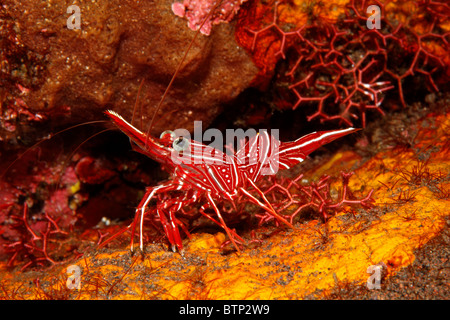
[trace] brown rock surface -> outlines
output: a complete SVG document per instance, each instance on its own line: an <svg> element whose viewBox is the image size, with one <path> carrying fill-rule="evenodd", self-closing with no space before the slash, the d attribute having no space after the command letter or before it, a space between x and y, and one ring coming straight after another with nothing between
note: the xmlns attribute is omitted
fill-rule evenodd
<svg viewBox="0 0 450 320"><path fill-rule="evenodd" d="M196 34L186 27L186 21L175 16L170 9L172 1L153 1L115 0L82 2L78 1L31 1L21 2L5 0L2 8L15 24L14 29L23 48L42 59L37 63L40 69L39 81L33 83L7 74L14 83L31 90L22 91L20 96L30 112L40 114L52 120L52 115L64 113L63 121L59 116L57 125L62 125L91 120L105 119L102 113L105 109L112 109L127 118L131 118L141 80L145 79L140 97L144 125L153 114L154 110L189 44ZM156 118L157 122L152 133L159 134L162 130L180 128L193 129L193 120L202 120L207 124L219 114L222 103L232 100L250 83L257 71L245 52L235 44L233 27L229 24L217 26L209 37L199 35L192 47L169 94ZM67 21L71 14L66 10L72 4L80 6L81 29L67 29Z"/></svg>

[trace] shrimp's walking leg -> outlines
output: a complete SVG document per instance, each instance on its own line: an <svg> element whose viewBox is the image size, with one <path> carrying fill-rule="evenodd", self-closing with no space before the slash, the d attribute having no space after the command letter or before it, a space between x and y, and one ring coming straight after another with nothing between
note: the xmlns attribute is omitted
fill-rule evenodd
<svg viewBox="0 0 450 320"><path fill-rule="evenodd" d="M232 237L231 231L227 226L224 221L221 214L214 201L210 193L207 193L207 198L209 203L213 208L215 212L219 219L220 223L220 224L226 232L228 236L237 250L239 253L240 251L235 241L233 235Z"/></svg>
<svg viewBox="0 0 450 320"><path fill-rule="evenodd" d="M180 189L176 181L171 180L163 184L153 187L147 189L145 194L141 201L136 209L136 213L135 218L131 226L132 231L131 238L131 252L134 248L134 236L136 228L137 222L139 219L140 231L140 249L143 250L143 224L144 218L148 204L157 193L161 193ZM166 218L160 216L161 222L166 232L166 234L171 240L172 236L167 233L167 228L164 222L168 223ZM160 213L157 209L158 214Z"/></svg>

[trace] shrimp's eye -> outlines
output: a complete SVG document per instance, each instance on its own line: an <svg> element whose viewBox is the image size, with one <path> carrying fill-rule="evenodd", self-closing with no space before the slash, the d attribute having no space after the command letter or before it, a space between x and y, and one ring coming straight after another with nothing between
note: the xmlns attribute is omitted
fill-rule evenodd
<svg viewBox="0 0 450 320"><path fill-rule="evenodd" d="M178 137L173 143L173 149L178 152L186 151L189 147L189 141L187 138L183 137Z"/></svg>
<svg viewBox="0 0 450 320"><path fill-rule="evenodd" d="M160 136L160 139L170 139L170 141L171 141L175 140L176 136L174 132L170 130L165 130L167 131L162 132Z"/></svg>

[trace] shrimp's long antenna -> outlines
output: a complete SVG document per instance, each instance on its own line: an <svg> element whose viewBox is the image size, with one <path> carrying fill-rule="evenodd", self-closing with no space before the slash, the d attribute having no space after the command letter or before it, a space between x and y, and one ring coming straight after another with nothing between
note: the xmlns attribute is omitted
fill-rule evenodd
<svg viewBox="0 0 450 320"><path fill-rule="evenodd" d="M12 166L16 163L29 152L34 149L45 141L49 140L49 139L68 131L78 127L99 123L107 123L107 120L94 120L96 121L92 121L74 125L59 131L44 138L27 148L27 150L20 154L13 162L8 165L4 171L0 174L0 178L3 178Z"/></svg>
<svg viewBox="0 0 450 320"><path fill-rule="evenodd" d="M131 124L133 124L135 116L137 106L139 103L139 99L143 85L145 81L145 78L143 78L140 83L137 94L137 96L134 108L133 107L133 112L131 122ZM142 118L141 116L141 120L139 129L142 130ZM141 115L142 113L142 103L141 105Z"/></svg>
<svg viewBox="0 0 450 320"><path fill-rule="evenodd" d="M196 32L196 33L193 39L190 43L183 56L167 87L166 88L161 99L156 108L151 120L147 134L148 136L153 126L153 123L157 113L162 105L168 93L168 92L171 88L174 81L180 70L182 65L186 59L187 55L196 39L198 36L199 32Z"/></svg>
<svg viewBox="0 0 450 320"><path fill-rule="evenodd" d="M208 20L223 1L222 0L215 5L204 19L196 32L194 37L185 51L183 56L174 73L160 100L155 110L150 123L149 127L147 131L147 140L151 130L157 113L161 107L167 95L169 90L171 89L172 85L178 74L192 46L198 37L199 33L203 26Z"/></svg>

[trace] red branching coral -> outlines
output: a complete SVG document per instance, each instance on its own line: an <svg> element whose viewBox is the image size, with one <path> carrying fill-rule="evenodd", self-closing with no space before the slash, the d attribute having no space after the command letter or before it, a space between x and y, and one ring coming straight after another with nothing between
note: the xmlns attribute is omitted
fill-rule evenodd
<svg viewBox="0 0 450 320"><path fill-rule="evenodd" d="M275 73L279 89L285 92L288 87L292 97L291 109L295 109L300 106L315 105L317 109L308 116L308 121L318 118L321 122L335 120L346 125L355 125L355 120L359 121L362 126L366 126L366 114L369 109L383 115L383 108L394 108L398 105L406 106L406 81L422 81L429 91L439 91L438 81L442 80L441 87L446 86L450 69L447 50L450 38L450 32L442 29L442 24L450 15L449 5L438 1L400 1L395 5L390 5L389 1L373 1L351 0L338 17L328 19L322 2L304 3L300 6L297 2L271 2L267 5L257 1L240 12L236 35L239 43L252 54L255 62L261 70L259 79L254 82L258 85L266 85ZM368 28L366 10L372 3L381 9L380 22L381 28ZM408 8L399 7L400 3L416 5L416 18L405 21L398 21ZM397 99L391 93L389 103L386 103L387 94L394 92L395 88L397 92ZM339 12L338 3L334 9Z"/></svg>
<svg viewBox="0 0 450 320"><path fill-rule="evenodd" d="M228 0L224 1L206 0L184 0L183 3L179 2L173 3L172 10L177 16L184 17L188 20L188 25L191 30L198 30L200 27L200 32L205 35L209 35L213 25L231 21L238 11L240 7L246 0Z"/></svg>
<svg viewBox="0 0 450 320"><path fill-rule="evenodd" d="M50 255L50 251L54 251L58 242L57 235L67 235L68 233L60 228L55 220L46 213L44 215L44 219L34 224L34 228L31 227L28 221L29 217L27 204L25 204L22 217L12 217L18 221L14 227L17 229L24 229L20 232L21 238L4 246L6 251L12 253L7 265L11 266L15 260L19 256L23 259L29 260L22 266L22 270L34 264L37 265L44 265L49 262L52 265L56 264L55 260Z"/></svg>
<svg viewBox="0 0 450 320"><path fill-rule="evenodd" d="M279 182L273 176L266 180L264 191L265 195L275 203L275 207L277 211L286 216L292 224L295 217L305 209L310 208L322 215L325 221L329 218L329 214L346 205L360 205L365 208L373 207L372 190L363 199L355 199L348 187L349 180L353 173L342 172L342 193L338 201L334 200L331 195L330 182L330 176L324 176L317 182L313 182L308 185L302 184L303 174L299 174L296 178L292 179L283 178ZM261 224L274 218L268 214L258 215Z"/></svg>
<svg viewBox="0 0 450 320"><path fill-rule="evenodd" d="M0 255L9 254L8 266L22 265L22 269L33 266L48 266L53 265L64 258L68 253L61 250L63 246L61 240L68 238L69 233L73 228L77 218L75 212L69 205L72 194L70 187L76 184L78 180L75 175L73 167L67 167L63 164L51 166L45 161L36 161L36 153L31 150L20 159L20 166L18 163L8 171L2 173L0 184L1 189L0 198Z"/></svg>

